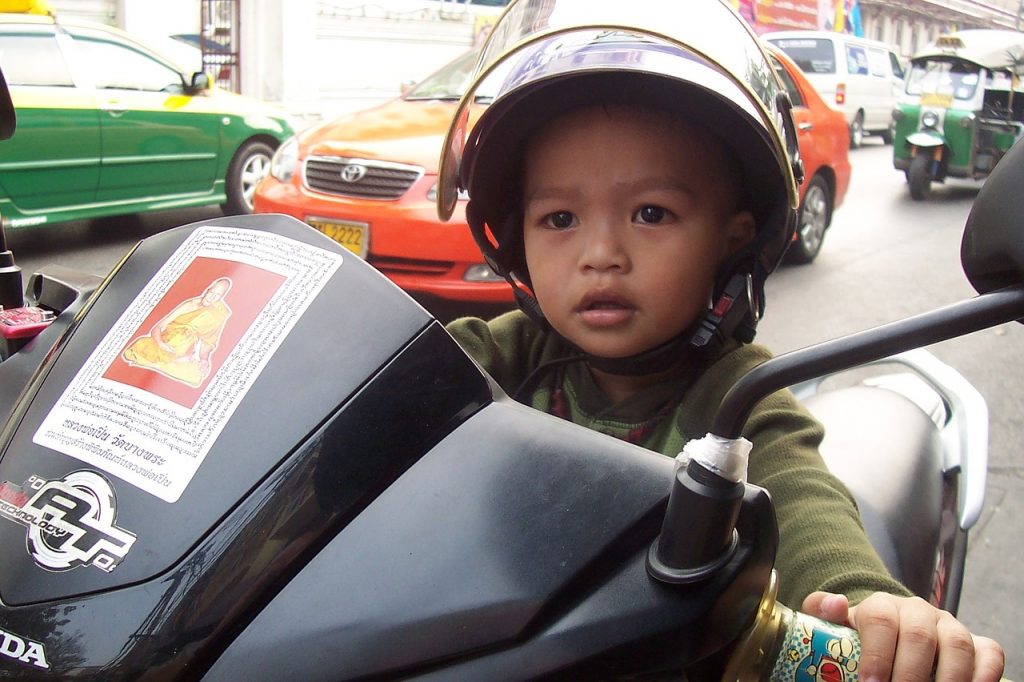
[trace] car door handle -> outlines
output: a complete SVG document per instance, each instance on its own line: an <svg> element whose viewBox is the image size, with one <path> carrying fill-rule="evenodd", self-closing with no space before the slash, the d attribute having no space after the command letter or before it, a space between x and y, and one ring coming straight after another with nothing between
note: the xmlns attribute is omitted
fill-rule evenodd
<svg viewBox="0 0 1024 682"><path fill-rule="evenodd" d="M115 118L119 117L128 111L128 107L118 102L111 102L109 101L103 105L102 109Z"/></svg>
<svg viewBox="0 0 1024 682"><path fill-rule="evenodd" d="M798 130L802 132L807 131L811 131L814 127L813 123L807 122L802 122L798 124Z"/></svg>

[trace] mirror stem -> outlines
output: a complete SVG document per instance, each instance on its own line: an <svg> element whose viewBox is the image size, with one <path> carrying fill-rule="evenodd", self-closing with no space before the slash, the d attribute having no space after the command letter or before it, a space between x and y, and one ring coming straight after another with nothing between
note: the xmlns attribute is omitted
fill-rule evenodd
<svg viewBox="0 0 1024 682"><path fill-rule="evenodd" d="M898 353L950 339L1003 323L1024 319L1024 285L1015 285L915 316L781 355L758 366L741 378L723 398L710 431L717 436L729 439L738 438L749 415L756 404L767 395L796 383L885 358Z"/></svg>
<svg viewBox="0 0 1024 682"><path fill-rule="evenodd" d="M6 309L22 307L24 303L22 276L20 267L16 265L13 254L7 247L5 230L2 221L0 221L0 306Z"/></svg>

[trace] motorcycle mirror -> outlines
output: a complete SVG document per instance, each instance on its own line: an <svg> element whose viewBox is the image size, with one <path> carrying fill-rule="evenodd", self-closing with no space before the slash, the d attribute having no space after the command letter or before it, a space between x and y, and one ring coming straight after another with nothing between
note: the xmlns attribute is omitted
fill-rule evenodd
<svg viewBox="0 0 1024 682"><path fill-rule="evenodd" d="M6 80L0 69L0 140L4 140L13 136L16 126L16 118L15 111Z"/></svg>
<svg viewBox="0 0 1024 682"><path fill-rule="evenodd" d="M961 245L961 263L968 280L979 294L1024 283L1024 222L1020 219L1024 212L1024 194L1019 189L1024 186L1024 145L1019 140L998 163L979 193L968 216Z"/></svg>

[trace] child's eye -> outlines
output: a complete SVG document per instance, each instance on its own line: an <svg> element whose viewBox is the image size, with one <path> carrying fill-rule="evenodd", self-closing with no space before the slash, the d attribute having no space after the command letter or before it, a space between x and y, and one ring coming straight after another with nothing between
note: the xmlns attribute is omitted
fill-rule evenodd
<svg viewBox="0 0 1024 682"><path fill-rule="evenodd" d="M634 221L649 224L657 224L665 220L669 212L665 209L661 207L652 205L641 207L634 215Z"/></svg>
<svg viewBox="0 0 1024 682"><path fill-rule="evenodd" d="M549 227L556 229L566 229L572 227L576 224L576 218L574 214L568 211L557 211L547 215L543 222Z"/></svg>

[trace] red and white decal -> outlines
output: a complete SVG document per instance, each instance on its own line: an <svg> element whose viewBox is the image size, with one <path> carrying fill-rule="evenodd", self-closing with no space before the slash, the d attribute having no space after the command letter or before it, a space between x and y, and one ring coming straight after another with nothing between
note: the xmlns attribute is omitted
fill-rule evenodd
<svg viewBox="0 0 1024 682"><path fill-rule="evenodd" d="M34 435L33 441L81 460L169 502L178 501L233 412L285 338L342 262L342 255L274 234L237 228L208 226L197 229L167 261L104 337Z"/></svg>

